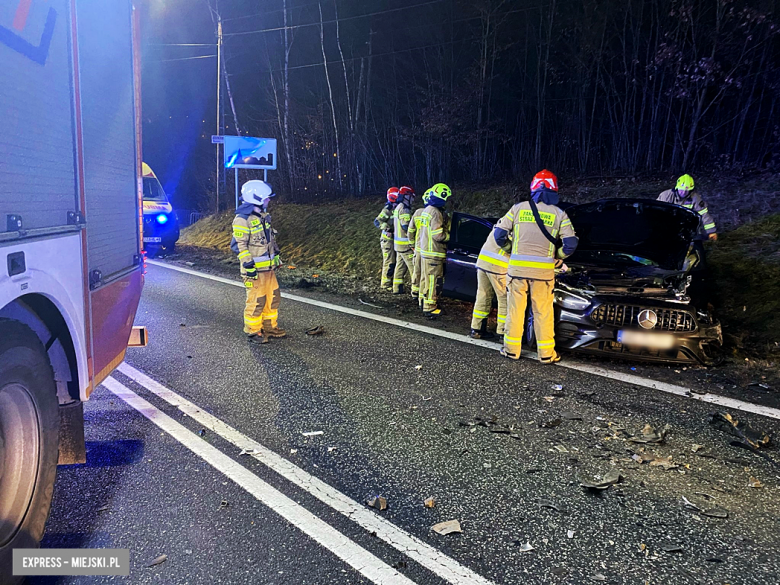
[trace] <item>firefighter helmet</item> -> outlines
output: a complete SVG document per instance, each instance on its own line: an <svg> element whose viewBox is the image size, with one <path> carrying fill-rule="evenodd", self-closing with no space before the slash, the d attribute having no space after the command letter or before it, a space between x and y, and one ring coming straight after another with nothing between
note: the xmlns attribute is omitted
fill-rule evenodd
<svg viewBox="0 0 780 585"><path fill-rule="evenodd" d="M531 192L534 193L543 189L551 191L558 192L558 180L555 174L548 170L544 169L536 174L533 178L530 187Z"/></svg>
<svg viewBox="0 0 780 585"><path fill-rule="evenodd" d="M388 202L392 203L396 203L398 201L399 195L399 189L396 187L390 187L387 191L387 198Z"/></svg>
<svg viewBox="0 0 780 585"><path fill-rule="evenodd" d="M694 179L690 175L686 174L678 178L676 185L676 191L687 193L694 190Z"/></svg>
<svg viewBox="0 0 780 585"><path fill-rule="evenodd" d="M265 206L270 198L275 196L275 195L271 186L263 181L259 180L252 180L245 182L241 189L241 197L245 203L253 204L259 206Z"/></svg>

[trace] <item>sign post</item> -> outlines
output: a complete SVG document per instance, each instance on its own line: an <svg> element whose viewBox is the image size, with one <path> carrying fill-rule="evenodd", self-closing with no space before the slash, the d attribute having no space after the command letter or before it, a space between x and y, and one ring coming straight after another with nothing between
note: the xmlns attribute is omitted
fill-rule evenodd
<svg viewBox="0 0 780 585"><path fill-rule="evenodd" d="M238 176L238 169L242 168L249 169L262 169L265 183L267 180L267 170L277 170L277 139L241 136L211 137L213 138L222 138L224 146L223 150L224 156L224 165L226 169L234 168L235 174L236 208L238 206L239 195Z"/></svg>

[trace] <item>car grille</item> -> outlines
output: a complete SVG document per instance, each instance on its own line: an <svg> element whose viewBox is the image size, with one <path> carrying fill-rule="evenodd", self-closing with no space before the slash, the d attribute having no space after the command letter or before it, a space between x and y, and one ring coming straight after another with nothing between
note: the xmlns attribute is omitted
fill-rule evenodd
<svg viewBox="0 0 780 585"><path fill-rule="evenodd" d="M693 315L686 311L678 310L615 304L603 304L596 307L591 314L591 319L596 323L621 327L632 326L638 326L638 316L642 310L649 308L657 314L658 320L654 330L681 332L690 332L696 330L696 323Z"/></svg>

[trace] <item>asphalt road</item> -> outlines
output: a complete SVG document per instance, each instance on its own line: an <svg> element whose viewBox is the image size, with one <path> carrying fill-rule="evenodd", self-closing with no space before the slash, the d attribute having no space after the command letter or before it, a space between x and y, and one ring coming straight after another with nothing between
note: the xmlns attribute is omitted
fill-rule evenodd
<svg viewBox="0 0 780 585"><path fill-rule="evenodd" d="M780 421L569 368L543 366L530 360L508 361L490 349L287 299L282 302L280 322L290 336L263 346L248 346L241 330L242 288L151 265L137 322L150 328L150 346L128 351L127 368L114 374L111 389L101 386L87 405L88 464L60 468L52 512L43 546L130 548L132 577L38 579L30 582L227 583L651 583L780 584L780 452L769 448L768 459L729 444L737 438L709 424L709 414L725 410L756 428L780 437ZM618 470L623 481L600 492L582 488L580 479ZM646 424L669 429L662 444L640 444L629 441ZM458 518L464 532L442 536L430 531L434 523ZM379 494L388 500L386 511L367 508L364 501ZM252 444L270 450L241 456L239 446ZM303 331L319 324L326 330L323 336L309 337ZM168 560L153 567L146 566L164 553ZM437 501L433 509L422 504L430 495Z"/></svg>

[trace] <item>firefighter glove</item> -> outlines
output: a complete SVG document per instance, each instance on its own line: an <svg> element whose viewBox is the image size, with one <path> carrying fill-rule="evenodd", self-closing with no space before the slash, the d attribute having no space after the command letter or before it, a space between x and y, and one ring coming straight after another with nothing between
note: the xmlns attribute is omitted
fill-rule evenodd
<svg viewBox="0 0 780 585"><path fill-rule="evenodd" d="M257 279L258 275L256 267L254 261L250 262L244 262L243 266L245 270L245 277L251 279Z"/></svg>

